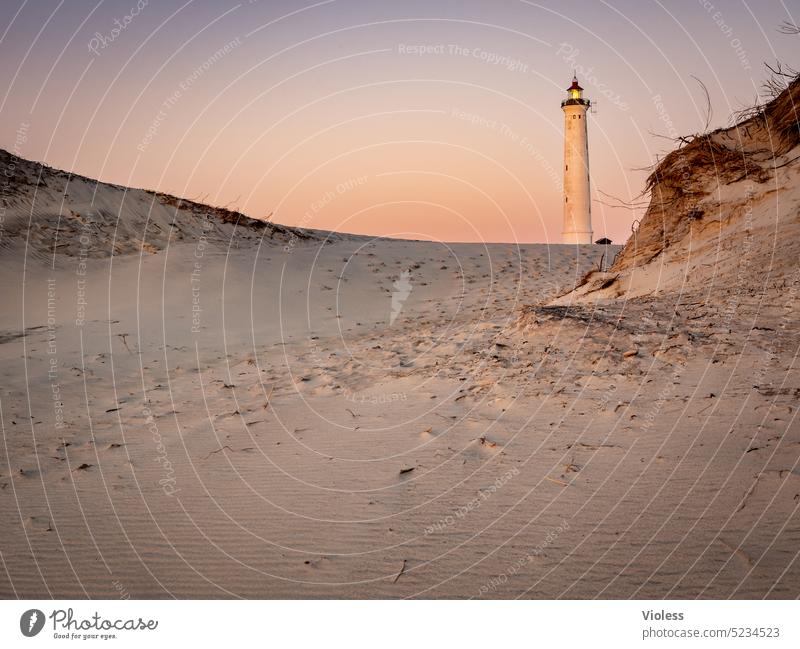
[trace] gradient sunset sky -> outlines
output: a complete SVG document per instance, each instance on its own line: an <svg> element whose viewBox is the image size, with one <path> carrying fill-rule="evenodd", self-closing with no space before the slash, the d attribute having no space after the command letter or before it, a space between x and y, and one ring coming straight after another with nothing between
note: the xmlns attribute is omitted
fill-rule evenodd
<svg viewBox="0 0 800 649"><path fill-rule="evenodd" d="M108 182L157 190L229 207L285 224L370 234L452 241L561 242L562 99L575 69L587 96L598 104L589 124L594 234L624 242L641 212L607 207L600 192L630 200L641 190L647 166L673 146L663 137L698 132L705 124L705 97L693 75L706 84L713 104L712 127L727 125L731 112L755 101L765 74L762 62L780 60L799 68L797 38L779 33L781 21L800 22L800 2L783 0L578 1L466 0L186 1L4 1L0 19L1 147L25 157Z"/></svg>

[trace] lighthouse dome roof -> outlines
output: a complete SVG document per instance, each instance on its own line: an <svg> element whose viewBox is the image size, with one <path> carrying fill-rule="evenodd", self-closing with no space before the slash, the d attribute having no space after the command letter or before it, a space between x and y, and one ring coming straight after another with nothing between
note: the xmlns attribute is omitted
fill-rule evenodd
<svg viewBox="0 0 800 649"><path fill-rule="evenodd" d="M567 90L580 90L582 91L583 89L579 84L576 76L574 76L571 85Z"/></svg>

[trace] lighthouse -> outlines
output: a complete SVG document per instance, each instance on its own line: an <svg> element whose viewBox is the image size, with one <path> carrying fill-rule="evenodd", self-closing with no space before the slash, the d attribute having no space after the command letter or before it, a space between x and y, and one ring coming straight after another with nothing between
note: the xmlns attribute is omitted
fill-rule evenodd
<svg viewBox="0 0 800 649"><path fill-rule="evenodd" d="M583 97L583 90L580 86L576 77L573 77L572 84L567 90L567 98L560 103L565 117L564 140L564 205L563 244L592 244L591 209L587 125L586 115L591 104L589 100Z"/></svg>

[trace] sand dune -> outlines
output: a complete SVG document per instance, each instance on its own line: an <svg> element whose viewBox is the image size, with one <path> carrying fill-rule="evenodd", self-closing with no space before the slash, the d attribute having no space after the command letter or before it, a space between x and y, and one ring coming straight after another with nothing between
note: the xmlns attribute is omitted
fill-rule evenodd
<svg viewBox="0 0 800 649"><path fill-rule="evenodd" d="M438 244L299 231L149 193L67 178L31 163L12 161L20 175L0 239L0 362L3 445L0 455L0 597L568 597L797 597L799 578L800 432L796 420L799 390L796 275L797 164L786 165L758 185L752 210L740 207L745 185L708 186L707 199L719 208L659 247L646 222L609 272L589 273L620 250L598 246ZM738 245L744 235L753 238L752 259L743 275ZM40 173L48 187L29 191Z"/></svg>

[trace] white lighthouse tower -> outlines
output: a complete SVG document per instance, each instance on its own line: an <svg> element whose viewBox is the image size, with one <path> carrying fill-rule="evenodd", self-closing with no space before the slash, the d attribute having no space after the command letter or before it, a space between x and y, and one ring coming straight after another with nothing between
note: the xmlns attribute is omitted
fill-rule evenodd
<svg viewBox="0 0 800 649"><path fill-rule="evenodd" d="M573 77L571 86L567 89L568 97L560 103L565 117L564 140L564 211L563 244L592 244L591 207L587 126L586 116L591 103L582 96L583 90L578 83L577 77Z"/></svg>

